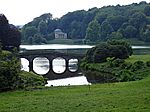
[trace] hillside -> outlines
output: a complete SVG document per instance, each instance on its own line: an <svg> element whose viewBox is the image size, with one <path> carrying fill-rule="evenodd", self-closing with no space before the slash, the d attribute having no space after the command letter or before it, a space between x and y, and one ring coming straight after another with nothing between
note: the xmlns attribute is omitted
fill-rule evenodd
<svg viewBox="0 0 150 112"><path fill-rule="evenodd" d="M23 26L22 31L22 43L33 44L47 43L54 39L54 30L58 28L62 30L63 32L67 33L69 39L84 39L88 42L86 43L100 41L105 41L109 39L127 39L131 40L138 41L150 42L150 11L149 13L150 8L150 4L145 2L140 2L139 4L135 3L131 4L132 5L120 6L121 5L114 6L110 6L99 8L95 8L97 7L88 10L88 11L83 10L73 11L75 12L70 12L60 18L54 19L50 13L48 13L44 14L38 17L33 19L33 21L32 21L27 24Z"/></svg>

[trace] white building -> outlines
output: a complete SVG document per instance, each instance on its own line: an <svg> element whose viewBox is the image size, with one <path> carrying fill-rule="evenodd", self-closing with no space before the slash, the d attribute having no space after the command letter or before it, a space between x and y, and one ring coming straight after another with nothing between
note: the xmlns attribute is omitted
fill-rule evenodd
<svg viewBox="0 0 150 112"><path fill-rule="evenodd" d="M61 29L57 29L54 31L55 35L55 39L67 39L67 33L62 32Z"/></svg>

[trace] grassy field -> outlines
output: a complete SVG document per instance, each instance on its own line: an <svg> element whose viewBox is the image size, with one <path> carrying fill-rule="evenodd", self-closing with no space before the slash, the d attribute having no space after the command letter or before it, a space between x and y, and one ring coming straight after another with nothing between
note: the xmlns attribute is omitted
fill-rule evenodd
<svg viewBox="0 0 150 112"><path fill-rule="evenodd" d="M127 61L133 63L136 61L141 61L145 62L150 61L150 54L147 54L143 55L135 55L129 56L131 57L126 60Z"/></svg>
<svg viewBox="0 0 150 112"><path fill-rule="evenodd" d="M52 87L41 89L29 90L25 90L6 92L0 93L0 112L150 112L150 76L140 81L128 82L116 83L98 84L94 84L90 86L78 86L58 87ZM150 60L150 54L148 55L134 55L130 57L130 58L126 60L133 63L138 60L144 61L145 62L149 60Z"/></svg>
<svg viewBox="0 0 150 112"><path fill-rule="evenodd" d="M22 91L24 90L18 91L0 93L0 112L150 112L150 77L147 78L140 81L130 82L120 83L102 84L98 84L89 86L81 86L59 87L51 87L46 89L38 90Z"/></svg>

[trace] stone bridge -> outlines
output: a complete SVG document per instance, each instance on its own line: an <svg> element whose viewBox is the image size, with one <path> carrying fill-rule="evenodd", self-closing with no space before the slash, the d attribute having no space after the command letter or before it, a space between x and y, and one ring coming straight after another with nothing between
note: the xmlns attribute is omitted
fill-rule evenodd
<svg viewBox="0 0 150 112"><path fill-rule="evenodd" d="M78 60L78 64L83 57L84 57L84 53L80 54L74 53L73 52L71 53L66 50L61 50L61 52L52 50L32 50L28 51L29 50L21 52L20 51L19 56L20 58L24 58L28 60L29 62L29 71L31 71L35 73L36 73L33 68L33 63L34 59L38 57L45 58L49 61L49 69L47 73L42 75L47 78L49 79L47 80L51 80L65 78L77 76L81 76L82 74L80 69L78 65L77 63L77 65L78 67L76 71L71 71L69 68L69 60L74 59ZM56 58L60 58L65 60L65 68L64 72L60 73L56 73L53 69L53 64L52 64L54 59L58 59Z"/></svg>

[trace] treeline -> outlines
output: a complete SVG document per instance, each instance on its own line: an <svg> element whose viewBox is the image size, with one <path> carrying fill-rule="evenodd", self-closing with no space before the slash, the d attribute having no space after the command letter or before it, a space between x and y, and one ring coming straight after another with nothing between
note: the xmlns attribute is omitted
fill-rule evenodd
<svg viewBox="0 0 150 112"><path fill-rule="evenodd" d="M22 37L23 35L22 41L28 43L45 43L50 40L54 39L54 31L57 27L61 29L68 34L68 38L71 39L85 39L86 42L105 41L109 39L123 39L121 38L131 39L142 40L140 41L150 42L150 4L143 1L138 4L134 3L130 5L122 6L119 5L115 6L110 6L99 8L94 8L87 10L89 11L81 10L67 13L67 14L58 19L54 19L50 13L41 15L41 16L36 18L32 21L24 26L22 29Z"/></svg>

